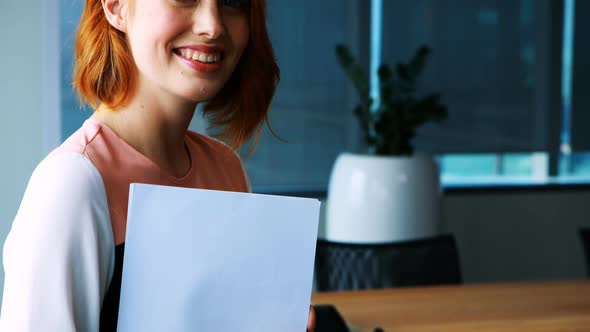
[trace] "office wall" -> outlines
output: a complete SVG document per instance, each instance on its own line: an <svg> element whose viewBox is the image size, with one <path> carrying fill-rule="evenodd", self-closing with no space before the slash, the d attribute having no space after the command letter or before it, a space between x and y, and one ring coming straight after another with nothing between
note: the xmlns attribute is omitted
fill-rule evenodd
<svg viewBox="0 0 590 332"><path fill-rule="evenodd" d="M508 193L504 192L446 195L443 204L444 222L443 229L456 235L460 251L464 277L466 282L475 282L585 278L586 272L581 242L578 232L580 226L590 227L590 190L557 190L559 191Z"/></svg>
<svg viewBox="0 0 590 332"><path fill-rule="evenodd" d="M0 124L0 205L0 244L3 244L32 170L43 154L43 133L42 90L42 63L43 59L42 44L42 2L47 0L26 1L16 0L1 0L0 5L0 41L2 48L0 55L0 104L2 109ZM4 273L0 271L0 284L4 282Z"/></svg>
<svg viewBox="0 0 590 332"><path fill-rule="evenodd" d="M460 194L446 194L443 198L443 231L455 234L460 253L463 277L466 283L531 280L586 278L586 272L583 253L578 231L581 226L590 227L590 189L585 191L575 190L514 192L502 191L488 192L482 191ZM323 223L320 223L320 238L323 234ZM320 218L323 222L324 212Z"/></svg>

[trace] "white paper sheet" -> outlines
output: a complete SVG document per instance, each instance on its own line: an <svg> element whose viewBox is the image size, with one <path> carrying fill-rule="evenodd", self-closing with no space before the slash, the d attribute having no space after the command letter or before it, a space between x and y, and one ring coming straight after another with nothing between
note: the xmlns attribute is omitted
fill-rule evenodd
<svg viewBox="0 0 590 332"><path fill-rule="evenodd" d="M312 289L313 265L318 226L320 202L312 199L136 184L131 184L118 328L118 332L182 332L186 331L247 332L305 332Z"/></svg>

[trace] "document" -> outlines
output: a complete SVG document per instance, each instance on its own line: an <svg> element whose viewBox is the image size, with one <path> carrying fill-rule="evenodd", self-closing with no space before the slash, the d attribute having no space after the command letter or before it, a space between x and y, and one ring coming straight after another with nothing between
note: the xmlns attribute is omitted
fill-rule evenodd
<svg viewBox="0 0 590 332"><path fill-rule="evenodd" d="M118 328L118 332L192 332L196 331L235 332L304 332L306 328L312 289L313 269L319 217L320 202L314 199L137 184L132 184L130 190Z"/></svg>

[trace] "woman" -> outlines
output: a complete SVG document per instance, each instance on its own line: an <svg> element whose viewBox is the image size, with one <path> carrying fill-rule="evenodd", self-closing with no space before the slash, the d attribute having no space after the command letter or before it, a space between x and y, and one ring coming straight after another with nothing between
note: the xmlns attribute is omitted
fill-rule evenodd
<svg viewBox="0 0 590 332"><path fill-rule="evenodd" d="M5 282L0 331L116 331L123 256L129 183L135 182L232 191L249 191L249 184L240 160L234 151L253 135L257 136L264 121L279 78L279 72L265 26L265 0L87 0L78 30L76 42L76 62L73 83L82 99L96 109L83 126L39 164L31 178L4 248ZM215 139L187 130L197 104L207 102L204 112L230 146ZM313 309L307 329L314 329Z"/></svg>

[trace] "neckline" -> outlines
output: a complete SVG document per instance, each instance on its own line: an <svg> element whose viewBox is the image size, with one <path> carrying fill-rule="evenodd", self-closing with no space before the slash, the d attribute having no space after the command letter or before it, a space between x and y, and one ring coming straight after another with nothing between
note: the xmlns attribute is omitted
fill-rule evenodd
<svg viewBox="0 0 590 332"><path fill-rule="evenodd" d="M184 145L188 155L190 163L189 168L183 176L178 177L163 169L155 162L137 150L123 139L106 124L94 118L90 117L85 121L95 126L108 136L117 141L118 144L128 150L133 154L144 161L153 169L169 180L176 182L180 182L184 181L190 177L195 167L195 156L185 133Z"/></svg>

